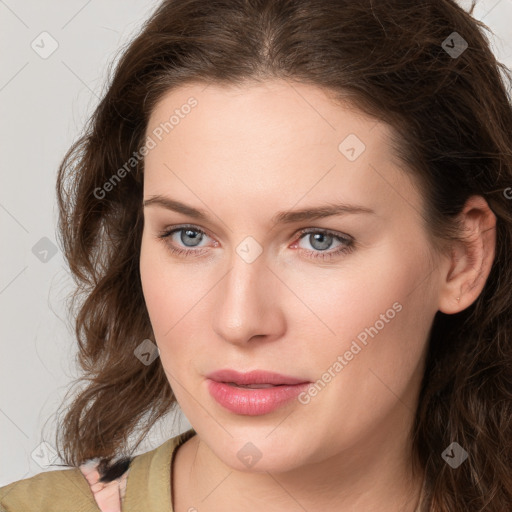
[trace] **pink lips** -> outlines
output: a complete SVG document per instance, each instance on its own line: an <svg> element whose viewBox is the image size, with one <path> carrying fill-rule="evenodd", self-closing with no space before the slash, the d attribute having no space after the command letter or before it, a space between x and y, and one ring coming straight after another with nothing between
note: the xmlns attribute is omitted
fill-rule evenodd
<svg viewBox="0 0 512 512"><path fill-rule="evenodd" d="M245 415L259 415L266 414L275 410L299 394L311 383L303 379L282 375L276 373L258 370L245 373L240 373L233 370L226 369L210 373L207 377L207 383L210 394L220 405L234 413ZM236 387L238 386L251 386L249 387Z"/></svg>

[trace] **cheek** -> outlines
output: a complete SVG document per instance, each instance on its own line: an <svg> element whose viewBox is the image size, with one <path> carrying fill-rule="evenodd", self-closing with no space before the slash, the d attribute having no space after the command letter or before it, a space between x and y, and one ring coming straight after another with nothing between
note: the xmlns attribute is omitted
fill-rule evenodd
<svg viewBox="0 0 512 512"><path fill-rule="evenodd" d="M363 272L354 271L350 279L342 278L334 282L329 295L332 301L325 303L322 319L337 333L322 343L322 350L308 348L308 360L315 373L316 383L309 396L302 396L303 412L318 427L318 431L329 429L328 425L342 425L343 435L336 434L339 443L343 444L345 439L364 438L375 425L382 423L395 407L408 407L413 410L418 381L422 374L420 365L425 354L428 333L435 311L428 305L433 303L430 287L425 270L428 266L428 259L417 256L407 259L390 251L386 255L383 251L375 265L365 262ZM320 308L320 298L314 307Z"/></svg>
<svg viewBox="0 0 512 512"><path fill-rule="evenodd" d="M347 366L360 366L366 368L381 368L392 382L397 376L396 368L401 368L406 372L414 369L421 355L436 308L429 278L430 262L423 248L419 246L402 251L398 244L388 243L357 261L345 272L333 272L325 282L330 284L327 290L306 282L309 306L329 329L323 343L326 350L309 352L312 361L316 361L315 368L327 369L341 356L346 355Z"/></svg>
<svg viewBox="0 0 512 512"><path fill-rule="evenodd" d="M181 288L175 277L170 274L171 266L166 262L161 249L155 241L148 240L146 236L143 235L140 258L140 271L142 288L146 305L153 329L157 342L172 326L173 320L176 316L175 312L179 305L180 298L186 293L186 289L176 292Z"/></svg>
<svg viewBox="0 0 512 512"><path fill-rule="evenodd" d="M206 294L207 290L194 278L194 271L191 266L181 264L171 261L159 243L149 240L145 240L143 235L140 258L140 268L141 282L146 306L157 345L165 368L171 370L172 363L192 359L194 350L198 351L197 342L191 343L191 339L200 340L205 337L199 335L200 326L204 325L203 315L208 307Z"/></svg>

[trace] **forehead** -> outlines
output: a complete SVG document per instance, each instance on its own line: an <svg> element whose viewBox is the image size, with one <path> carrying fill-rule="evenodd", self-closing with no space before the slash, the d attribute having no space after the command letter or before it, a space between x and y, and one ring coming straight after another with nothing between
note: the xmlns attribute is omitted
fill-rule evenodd
<svg viewBox="0 0 512 512"><path fill-rule="evenodd" d="M217 199L237 198L249 204L263 201L270 207L273 202L290 206L300 201L305 203L316 200L343 200L350 202L370 200L385 209L390 206L390 199L396 201L408 196L410 201L419 201L411 181L399 167L390 145L392 130L388 125L364 114L349 104L334 102L327 92L314 86L278 80L229 88L216 84L192 84L169 91L155 107L149 120L146 135L154 140L155 146L145 158L145 195L171 193L177 188L189 199L192 191Z"/></svg>
<svg viewBox="0 0 512 512"><path fill-rule="evenodd" d="M228 139L239 143L231 149L230 155L242 150L241 145L245 143L243 155L252 150L251 158L255 157L258 149L283 153L290 147L296 154L302 145L309 153L320 144L337 147L344 135L354 134L363 142L371 143L376 151L387 150L387 140L391 134L390 127L363 113L348 103L335 103L326 91L312 85L293 83L282 80L275 80L261 83L247 83L241 86L222 86L218 84L190 84L170 91L164 95L154 108L148 124L147 133L163 128L162 136L182 142L191 142L190 138L199 138L205 142L213 142L220 145ZM272 139L274 135L279 135L279 139ZM187 106L192 102L196 104L192 107Z"/></svg>

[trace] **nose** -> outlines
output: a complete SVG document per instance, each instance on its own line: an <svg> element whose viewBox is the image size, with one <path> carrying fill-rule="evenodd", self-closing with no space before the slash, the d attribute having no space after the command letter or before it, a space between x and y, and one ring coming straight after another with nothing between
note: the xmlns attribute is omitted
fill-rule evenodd
<svg viewBox="0 0 512 512"><path fill-rule="evenodd" d="M285 327L284 315L279 303L279 291L280 281L269 268L263 254L249 264L235 253L232 260L232 266L217 287L215 300L216 306L213 313L213 329L217 335L227 342L236 345L245 345L256 338L269 341L282 337Z"/></svg>

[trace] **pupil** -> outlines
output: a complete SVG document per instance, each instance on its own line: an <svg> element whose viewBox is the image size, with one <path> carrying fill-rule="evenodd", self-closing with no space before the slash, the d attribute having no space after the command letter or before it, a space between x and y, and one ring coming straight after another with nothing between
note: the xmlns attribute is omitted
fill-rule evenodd
<svg viewBox="0 0 512 512"><path fill-rule="evenodd" d="M329 247L332 236L321 233L312 234L314 239L315 243L312 242L312 246L319 250L326 249ZM319 247L314 247L316 242L321 242ZM323 243L322 241L323 238Z"/></svg>
<svg viewBox="0 0 512 512"><path fill-rule="evenodd" d="M190 239L192 239L193 242L195 240L193 239L199 240L199 236L200 236L198 232L193 230L187 229L189 230L185 230L186 237ZM185 239L184 241L182 236L182 241L185 242Z"/></svg>

